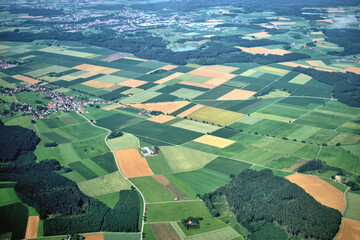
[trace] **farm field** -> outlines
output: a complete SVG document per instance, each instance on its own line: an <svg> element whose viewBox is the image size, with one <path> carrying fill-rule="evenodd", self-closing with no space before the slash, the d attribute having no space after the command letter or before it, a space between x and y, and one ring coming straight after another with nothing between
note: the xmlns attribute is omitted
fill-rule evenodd
<svg viewBox="0 0 360 240"><path fill-rule="evenodd" d="M125 177L129 178L136 177L153 175L153 173L150 168L145 158L140 155L139 151L135 148L130 148L132 149L128 149L116 150L115 152L117 160L121 170L125 176Z"/></svg>
<svg viewBox="0 0 360 240"><path fill-rule="evenodd" d="M346 195L347 205L344 211L344 217L348 218L353 220L360 221L360 215L358 210L360 205L360 195L354 193L348 192Z"/></svg>
<svg viewBox="0 0 360 240"><path fill-rule="evenodd" d="M360 237L360 222L358 221L353 220L345 218L343 218L342 221L339 232L336 238L337 240L356 239Z"/></svg>

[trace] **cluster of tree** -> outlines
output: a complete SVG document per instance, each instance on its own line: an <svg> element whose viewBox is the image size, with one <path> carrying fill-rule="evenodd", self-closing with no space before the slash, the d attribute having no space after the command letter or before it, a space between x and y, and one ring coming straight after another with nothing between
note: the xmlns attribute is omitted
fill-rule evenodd
<svg viewBox="0 0 360 240"><path fill-rule="evenodd" d="M115 130L113 131L112 131L110 135L109 134L108 139L111 139L123 136L123 133L119 130Z"/></svg>
<svg viewBox="0 0 360 240"><path fill-rule="evenodd" d="M150 75L160 75L169 71L165 70L166 69L159 69L157 70L156 70L150 73Z"/></svg>
<svg viewBox="0 0 360 240"><path fill-rule="evenodd" d="M344 51L340 52L336 51L332 52L330 52L330 54L344 56L356 54L360 53L360 41L359 43L360 35L360 30L356 29L324 29L323 33L327 36L325 40L336 44L342 47L344 47Z"/></svg>
<svg viewBox="0 0 360 240"><path fill-rule="evenodd" d="M340 168L327 165L326 162L319 160L312 160L299 167L298 171L299 173L303 173L307 172L316 171L320 173L326 171L334 171L338 172L335 174L340 175L345 175L345 174L344 170Z"/></svg>
<svg viewBox="0 0 360 240"><path fill-rule="evenodd" d="M205 194L201 197L210 210L217 208L213 201L221 196L225 196L230 207L236 216L238 221L252 232L251 239L271 239L271 234L266 237L267 233L263 228L274 227L274 231L270 232L276 232L275 227L284 229L289 237L296 236L304 238L327 239L332 239L338 231L341 220L341 213L337 210L322 205L298 186L283 178L274 175L270 169L266 169L258 172L249 169L243 171L228 184L212 193ZM271 225L267 224L261 226L261 222L276 223ZM260 233L262 238L253 237ZM274 239L280 239L275 237Z"/></svg>
<svg viewBox="0 0 360 240"><path fill-rule="evenodd" d="M17 146L22 150L19 156L11 162L0 164L0 181L9 181L16 182L14 189L22 202L30 206L34 207L44 221L44 235L57 235L80 232L117 231L127 231L138 232L139 200L136 192L126 194L131 201L122 202L122 207L111 209L101 202L82 193L74 182L59 174L69 170L64 168L55 160L44 160L38 163L33 153L34 147L28 147L28 141L24 141L24 133L29 134L25 128L20 134L21 138L10 138L9 135L17 135L20 131L16 128L2 125L3 132L9 133L1 136L7 137L8 142L0 141L1 150L9 146ZM116 224L112 224L108 219L117 219ZM35 133L31 132L35 142L38 142Z"/></svg>
<svg viewBox="0 0 360 240"><path fill-rule="evenodd" d="M293 70L295 71L309 75L315 79L319 81L327 84L333 87L332 95L336 98L341 102L353 107L360 107L360 75L350 72L345 73L335 72L331 72L319 71L314 69L310 69L298 67Z"/></svg>
<svg viewBox="0 0 360 240"><path fill-rule="evenodd" d="M52 143L45 143L44 146L47 147L56 147L59 145L55 142L50 142Z"/></svg>
<svg viewBox="0 0 360 240"><path fill-rule="evenodd" d="M204 220L203 219L202 217L195 217L189 216L188 218L184 219L181 220L181 222L187 230L192 229L199 229L200 227L200 221Z"/></svg>
<svg viewBox="0 0 360 240"><path fill-rule="evenodd" d="M0 158L0 162L10 162L16 160L19 156L35 149L40 140L40 138L31 130L17 126L5 126L0 119L0 134L1 136L0 141L1 151Z"/></svg>

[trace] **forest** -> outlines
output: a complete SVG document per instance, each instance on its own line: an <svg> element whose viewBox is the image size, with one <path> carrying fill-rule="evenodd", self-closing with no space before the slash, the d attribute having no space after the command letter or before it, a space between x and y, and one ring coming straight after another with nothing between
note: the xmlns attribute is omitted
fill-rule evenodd
<svg viewBox="0 0 360 240"><path fill-rule="evenodd" d="M341 213L337 210L322 205L298 186L283 178L274 175L270 169L265 169L259 172L248 169L241 173L228 184L211 193L206 194L201 197L204 201L210 210L216 209L216 201L220 196L225 196L230 207L236 216L239 223L246 227L251 233L249 238L254 240L261 239L278 239L281 235L285 239L296 237L318 239L332 239L338 231L341 220ZM279 235L283 228L286 231Z"/></svg>
<svg viewBox="0 0 360 240"><path fill-rule="evenodd" d="M30 206L34 207L44 221L44 235L56 235L86 232L113 231L138 232L138 225L139 210L140 203L136 190L121 191L119 203L112 210L101 202L82 193L74 182L58 174L72 170L63 167L54 159L36 162L36 156L33 154L34 146L26 148L24 138L15 138L7 137L21 132L28 134L29 139L34 138L37 145L37 137L33 131L19 127L9 127L2 124L0 129L8 134L2 136L6 137L7 142L1 140L0 145L1 149L10 146L16 146L21 149L17 158L12 158L12 162L0 163L0 181L12 181L16 182L14 189L16 193L22 202Z"/></svg>

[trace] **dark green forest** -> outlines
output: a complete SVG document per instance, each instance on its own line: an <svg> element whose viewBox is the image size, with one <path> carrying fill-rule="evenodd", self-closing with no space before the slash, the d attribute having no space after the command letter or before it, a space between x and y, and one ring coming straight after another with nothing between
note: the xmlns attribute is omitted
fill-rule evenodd
<svg viewBox="0 0 360 240"><path fill-rule="evenodd" d="M6 147L11 146L16 146L22 149L21 154L11 162L3 163L0 164L0 181L11 181L16 182L14 189L21 201L30 206L34 207L44 221L44 235L57 235L84 232L115 231L138 232L138 226L139 208L140 204L138 196L135 190L120 191L120 199L117 205L111 209L101 202L82 193L74 182L59 174L70 170L63 167L54 159L36 162L36 158L33 152L34 148L25 148L23 139L11 137L13 134L17 133L21 130L27 134L29 139L38 139L34 132L20 127L9 127L2 124L0 129L8 134L2 136L2 140L0 146L2 150Z"/></svg>
<svg viewBox="0 0 360 240"><path fill-rule="evenodd" d="M247 228L251 233L248 237L253 240L262 239L288 239L294 237L298 237L316 239L333 239L339 229L341 221L341 213L337 210L322 205L298 186L283 178L274 175L270 169L266 169L258 172L248 169L241 173L228 184L211 193L206 194L201 197L210 211L216 208L216 202L221 196L225 196L228 203L237 218L237 221Z"/></svg>

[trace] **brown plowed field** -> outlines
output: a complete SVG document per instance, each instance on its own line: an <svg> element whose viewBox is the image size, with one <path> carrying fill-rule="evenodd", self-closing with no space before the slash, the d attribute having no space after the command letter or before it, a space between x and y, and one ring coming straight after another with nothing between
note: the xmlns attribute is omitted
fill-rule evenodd
<svg viewBox="0 0 360 240"><path fill-rule="evenodd" d="M82 235L84 236L85 240L104 240L104 234L102 233L90 233Z"/></svg>
<svg viewBox="0 0 360 240"><path fill-rule="evenodd" d="M30 239L37 238L39 223L39 216L29 216L26 230L25 239Z"/></svg>
<svg viewBox="0 0 360 240"><path fill-rule="evenodd" d="M182 191L175 185L171 182L163 175L156 175L152 176L155 180L171 193L174 197L178 197L180 201L181 200L190 200L190 198Z"/></svg>
<svg viewBox="0 0 360 240"><path fill-rule="evenodd" d="M38 83L41 81L32 78L21 75L16 75L12 76L12 77L19 80L28 82L34 84Z"/></svg>
<svg viewBox="0 0 360 240"><path fill-rule="evenodd" d="M147 162L145 158L141 156L137 149L135 148L130 148L132 149L115 150L117 161L122 172L127 178L137 177L144 176L149 176L154 175Z"/></svg>
<svg viewBox="0 0 360 240"><path fill-rule="evenodd" d="M314 61L306 61L309 65L318 67L319 66L318 63L317 63Z"/></svg>
<svg viewBox="0 0 360 240"><path fill-rule="evenodd" d="M330 184L326 182L315 176L296 173L285 177L285 178L301 187L309 194L314 197L317 201L324 205L338 210L342 212L345 206L345 201L343 193L339 190Z"/></svg>
<svg viewBox="0 0 360 240"><path fill-rule="evenodd" d="M218 86L228 81L228 80L214 78L212 79L211 79L205 82L204 84L213 85Z"/></svg>
<svg viewBox="0 0 360 240"><path fill-rule="evenodd" d="M150 111L160 111L166 114L169 113L169 114L189 104L189 102L184 101L181 101L177 102L166 102L154 103L136 104L130 104L130 106L137 108L144 109Z"/></svg>
<svg viewBox="0 0 360 240"><path fill-rule="evenodd" d="M283 171L287 171L292 172L294 171L301 166L310 161L311 160L301 158L301 159L298 160L287 167L283 169Z"/></svg>
<svg viewBox="0 0 360 240"><path fill-rule="evenodd" d="M104 59L100 60L102 61L111 62L122 58L131 55L130 53L120 52L113 54Z"/></svg>
<svg viewBox="0 0 360 240"><path fill-rule="evenodd" d="M109 107L105 108L105 110L112 110L118 108L120 108L124 105L119 104Z"/></svg>
<svg viewBox="0 0 360 240"><path fill-rule="evenodd" d="M196 105L192 107L177 115L179 117L184 117L191 114L192 113L202 108L203 107L205 106L203 105L200 104Z"/></svg>
<svg viewBox="0 0 360 240"><path fill-rule="evenodd" d="M221 65L209 65L207 66L203 66L198 69L210 71L213 71L226 73L230 73L235 71L239 69L240 68L227 66Z"/></svg>
<svg viewBox="0 0 360 240"><path fill-rule="evenodd" d="M243 47L235 47L241 49L242 51L247 52L253 54L262 54L266 55L270 54L275 55L284 55L292 52L286 50L280 49L269 49L262 47L253 47L249 48Z"/></svg>
<svg viewBox="0 0 360 240"><path fill-rule="evenodd" d="M158 240L181 240L181 239L173 228L170 224L171 223L153 223L151 224L150 225L151 229L155 235L157 239Z"/></svg>
<svg viewBox="0 0 360 240"><path fill-rule="evenodd" d="M318 67L314 69L316 69L316 70L330 72L338 72L336 70L321 68Z"/></svg>
<svg viewBox="0 0 360 240"><path fill-rule="evenodd" d="M99 74L95 72L86 72L88 73L84 73L82 74L77 76L77 78L86 78Z"/></svg>
<svg viewBox="0 0 360 240"><path fill-rule="evenodd" d="M360 68L356 67L349 67L351 68L347 68L343 70L340 71L342 72L352 72L358 74L360 74Z"/></svg>
<svg viewBox="0 0 360 240"><path fill-rule="evenodd" d="M336 238L336 240L360 240L360 221L353 220L345 218L342 218L342 220L339 232Z"/></svg>

